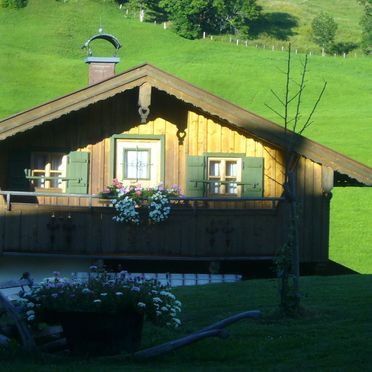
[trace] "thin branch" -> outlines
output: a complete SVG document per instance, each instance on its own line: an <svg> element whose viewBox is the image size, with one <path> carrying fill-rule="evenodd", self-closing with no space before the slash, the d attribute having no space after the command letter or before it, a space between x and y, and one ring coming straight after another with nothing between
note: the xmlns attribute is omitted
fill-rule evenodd
<svg viewBox="0 0 372 372"><path fill-rule="evenodd" d="M275 113L280 117L285 120L285 117L281 114L272 108L272 107L265 103L265 106L269 108L269 109Z"/></svg>
<svg viewBox="0 0 372 372"><path fill-rule="evenodd" d="M293 131L296 132L297 123L298 123L301 105L301 101L303 89L304 89L306 72L308 57L309 56L305 55L305 59L303 67L303 70L301 78L300 89L297 100L297 104L295 118L293 127Z"/></svg>
<svg viewBox="0 0 372 372"><path fill-rule="evenodd" d="M311 112L309 115L309 116L303 127L299 132L301 134L311 123L310 121L321 99L326 89L327 85L327 81L325 81L323 87Z"/></svg>
<svg viewBox="0 0 372 372"><path fill-rule="evenodd" d="M275 96L282 105L285 106L285 103L283 101L274 90L270 89L271 93Z"/></svg>
<svg viewBox="0 0 372 372"><path fill-rule="evenodd" d="M288 128L288 101L290 85L290 81L291 61L291 43L289 43L288 46L288 53L287 72L286 84L285 95L285 109L284 116L285 132L287 132Z"/></svg>
<svg viewBox="0 0 372 372"><path fill-rule="evenodd" d="M292 102L298 95L300 91L298 91L290 100L289 98L288 104Z"/></svg>

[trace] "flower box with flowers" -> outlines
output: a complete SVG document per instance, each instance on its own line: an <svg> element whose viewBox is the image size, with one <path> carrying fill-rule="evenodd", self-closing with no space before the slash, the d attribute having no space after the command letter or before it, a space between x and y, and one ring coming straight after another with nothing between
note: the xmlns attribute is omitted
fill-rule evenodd
<svg viewBox="0 0 372 372"><path fill-rule="evenodd" d="M167 220L171 211L171 197L181 197L179 186L174 185L170 188L164 188L162 184L156 187L144 188L139 185L124 186L124 184L116 179L114 179L112 185L108 186L100 195L102 199L109 199L116 211L117 215L113 217L113 221L120 223L129 223L138 225L142 223L156 224Z"/></svg>
<svg viewBox="0 0 372 372"><path fill-rule="evenodd" d="M177 327L182 323L176 316L181 310L181 305L169 288L163 286L155 280L147 280L143 277L134 277L126 272L122 272L118 274L110 274L106 272L91 272L87 281L82 281L75 278L68 279L62 278L56 272L54 277L45 280L28 294L23 297L25 301L24 312L25 317L30 324L37 328L41 323L60 323L69 346L73 352L105 355L116 354L124 350L132 352L138 349L140 345L143 321L147 319L159 325Z"/></svg>

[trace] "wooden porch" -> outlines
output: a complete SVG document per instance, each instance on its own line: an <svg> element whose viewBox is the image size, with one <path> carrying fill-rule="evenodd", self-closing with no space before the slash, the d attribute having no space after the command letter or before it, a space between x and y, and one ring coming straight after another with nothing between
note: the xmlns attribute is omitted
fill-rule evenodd
<svg viewBox="0 0 372 372"><path fill-rule="evenodd" d="M170 218L161 224L151 225L145 224L137 226L117 223L111 220L115 213L108 201L102 201L98 195L85 195L0 191L1 198L0 227L0 253L9 254L38 254L104 257L108 258L123 257L138 259L211 259L209 260L272 257L277 249L284 241L286 233L283 229L286 213L286 204L282 198L241 198L237 199L181 198L172 200L173 207Z"/></svg>

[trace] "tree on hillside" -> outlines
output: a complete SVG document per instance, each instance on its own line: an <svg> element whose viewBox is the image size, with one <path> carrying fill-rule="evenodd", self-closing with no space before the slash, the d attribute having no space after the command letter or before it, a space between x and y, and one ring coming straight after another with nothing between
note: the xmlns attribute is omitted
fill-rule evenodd
<svg viewBox="0 0 372 372"><path fill-rule="evenodd" d="M256 0L214 0L214 5L216 9L217 13L220 20L220 31L225 31L229 32L233 31L234 33L243 35L247 36L249 32L249 27L251 22L256 20L260 17L262 8L256 4Z"/></svg>
<svg viewBox="0 0 372 372"><path fill-rule="evenodd" d="M313 38L316 43L327 51L331 51L334 40L338 26L333 17L323 12L321 14L314 18L311 25Z"/></svg>
<svg viewBox="0 0 372 372"><path fill-rule="evenodd" d="M193 39L198 38L205 29L206 32L209 28L208 22L215 17L212 4L212 0L195 0L191 1L177 0L160 0L160 6L168 13L169 19L173 22L173 27L176 33L186 38Z"/></svg>
<svg viewBox="0 0 372 372"><path fill-rule="evenodd" d="M362 37L361 44L363 49L366 54L372 54L372 0L358 0L361 5L363 5L364 9L364 13L363 15L360 23L362 27Z"/></svg>
<svg viewBox="0 0 372 372"><path fill-rule="evenodd" d="M28 2L28 0L0 0L0 6L4 8L12 8L17 9L22 8L27 6Z"/></svg>
<svg viewBox="0 0 372 372"><path fill-rule="evenodd" d="M181 36L192 39L199 37L204 31L210 33L232 32L238 34L247 35L249 31L249 24L260 16L261 7L256 4L256 0L195 0L191 1L177 0L160 0L160 6L167 12L175 30Z"/></svg>

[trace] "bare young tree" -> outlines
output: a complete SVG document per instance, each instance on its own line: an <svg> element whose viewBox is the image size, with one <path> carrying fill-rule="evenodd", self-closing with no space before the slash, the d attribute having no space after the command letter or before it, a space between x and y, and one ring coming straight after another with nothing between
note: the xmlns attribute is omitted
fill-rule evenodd
<svg viewBox="0 0 372 372"><path fill-rule="evenodd" d="M299 204L296 196L297 192L296 183L296 170L299 157L294 151L301 134L313 123L313 116L326 89L327 82L324 82L323 86L309 114L304 118L302 114L302 100L307 81L308 56L306 54L303 63L300 83L293 80L291 74L292 61L291 56L291 46L289 43L288 52L284 99L272 89L272 93L282 107L283 114L266 104L266 106L280 117L284 123L284 129L288 139L285 151L285 159L284 196L289 204L288 213L288 219L289 223L287 240L283 247L280 247L278 254L275 260L280 289L280 308L285 315L297 315L300 311L300 299L299 280L300 276L299 231L300 227L298 218L299 214Z"/></svg>

